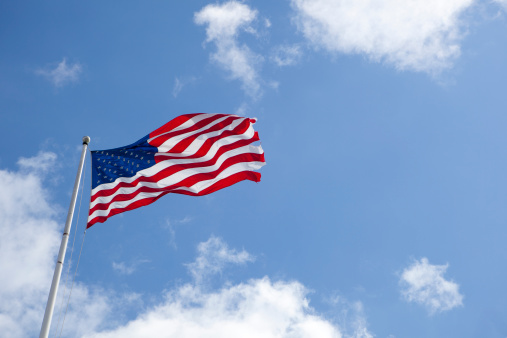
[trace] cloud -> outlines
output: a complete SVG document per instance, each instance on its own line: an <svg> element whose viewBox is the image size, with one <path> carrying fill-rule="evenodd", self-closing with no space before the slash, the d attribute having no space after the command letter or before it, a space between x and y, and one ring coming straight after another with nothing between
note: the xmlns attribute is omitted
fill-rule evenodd
<svg viewBox="0 0 507 338"><path fill-rule="evenodd" d="M39 151L38 155L34 157L28 158L21 157L17 162L20 167L26 170L40 170L44 172L50 171L55 168L57 156L55 153L49 152Z"/></svg>
<svg viewBox="0 0 507 338"><path fill-rule="evenodd" d="M210 337L225 338L230 337L303 338L310 337L329 338L342 337L339 327L315 313L306 297L308 290L301 284L295 281L289 282L282 281L274 282L267 277L233 285L228 284L220 289L212 292L204 291L198 283L190 283L166 292L163 302L141 314L134 320L112 330L93 333L86 337L105 338L120 337L124 338L137 337ZM200 243L197 248L198 254L195 262L188 265L190 272L194 277L203 273L214 274L221 272L226 264L243 264L252 260L252 256L244 250L240 252L229 248L223 240L212 236L208 241ZM373 336L362 334L368 331L360 330L353 336L368 338Z"/></svg>
<svg viewBox="0 0 507 338"><path fill-rule="evenodd" d="M175 99L179 94L180 93L184 86L194 83L196 80L196 78L195 77L191 77L181 78L175 77L175 79L172 94Z"/></svg>
<svg viewBox="0 0 507 338"><path fill-rule="evenodd" d="M54 167L58 156L49 152L40 152L37 156L30 158L22 158L17 162L21 169L14 171L0 169L0 234L0 258L0 271L9 278L0 278L0 331L4 337L21 337L36 336L40 330L62 233L63 224L59 224L58 219L65 220L61 207L52 203L48 192L44 187L45 176L48 169ZM79 336L86 332L109 327L107 321L112 320L108 315L119 305L125 303L122 296L76 283L73 289L71 301L66 321L79 324L66 326L63 332L63 336ZM52 332L54 332L58 323L58 313L62 302L65 279L63 273L56 303ZM66 264L63 271L67 271Z"/></svg>
<svg viewBox="0 0 507 338"><path fill-rule="evenodd" d="M338 322L345 337L364 338L372 338L375 336L367 329L367 322L365 317L363 304L359 301L351 302L345 298L340 296L335 296L325 300L334 306L335 312L338 312Z"/></svg>
<svg viewBox="0 0 507 338"><path fill-rule="evenodd" d="M322 338L341 337L339 330L328 321L314 314L305 297L307 292L303 286L296 282L273 282L267 278L263 278L231 286L212 293L203 292L200 288L192 285L186 285L166 295L166 302L148 311L126 325L111 331L93 334L87 337L105 338L120 337L124 338L135 337L184 337L188 338L197 337L221 338L234 337L280 337L293 338L317 337Z"/></svg>
<svg viewBox="0 0 507 338"><path fill-rule="evenodd" d="M194 15L194 20L197 25L206 25L206 33L207 37L206 42L213 42L216 47L216 52L210 55L211 60L229 73L232 79L241 80L243 90L252 97L258 97L261 93L261 88L258 74L257 67L263 60L261 56L254 53L244 44L240 45L237 38L241 30L242 31L255 34L255 30L251 27L251 23L257 18L257 11L252 9L245 4L235 1L231 1L221 4L210 4L206 6Z"/></svg>
<svg viewBox="0 0 507 338"><path fill-rule="evenodd" d="M427 258L423 258L419 261L416 261L410 266L403 271L400 279L401 291L403 296L406 301L420 304L426 307L430 314L446 311L462 305L463 296L459 292L459 285L454 282L446 280L443 276L449 265L433 265L429 263Z"/></svg>
<svg viewBox="0 0 507 338"><path fill-rule="evenodd" d="M302 55L301 47L298 45L283 45L274 49L271 59L275 64L281 67L285 66L289 66L297 64L300 60Z"/></svg>
<svg viewBox="0 0 507 338"><path fill-rule="evenodd" d="M202 337L324 337L341 337L340 327L318 314L309 304L308 290L298 281L273 281L267 277L252 280L237 284L225 283L220 289L210 290L202 284L214 274L219 274L229 265L241 265L254 260L253 256L244 250L231 249L221 238L213 236L197 246L197 256L194 262L187 265L193 280L189 283L163 291L160 303L149 308L144 307L140 293L119 294L113 290L78 282L74 285L63 331L63 337ZM60 207L52 203L49 192L44 188L45 172L37 168L37 162L44 168L51 167L58 157L42 152L33 158L26 158L19 161L20 169L13 171L0 169L0 257L9 257L0 261L0 271L10 277L0 279L0 331L4 337L21 337L36 336L39 332L61 236L62 225L56 220L65 219ZM56 336L62 326L67 298L63 295L65 279L62 275L50 336ZM136 318L128 321L125 314L130 311L136 311ZM129 271L129 265L123 264L124 268Z"/></svg>
<svg viewBox="0 0 507 338"><path fill-rule="evenodd" d="M137 269L139 265L150 262L150 260L146 260L144 259L142 260L136 260L130 264L124 263L126 262L118 262L120 263L113 262L112 265L113 269L119 273L123 275L130 275L134 273Z"/></svg>
<svg viewBox="0 0 507 338"><path fill-rule="evenodd" d="M503 6L504 9L507 10L507 0L492 0L495 2L502 6Z"/></svg>
<svg viewBox="0 0 507 338"><path fill-rule="evenodd" d="M23 167L22 171L0 170L0 234L0 257L4 257L0 262L0 272L10 278L0 278L0 331L4 336L17 337L27 336L36 332L29 329L39 326L42 321L43 310L42 306L47 298L52 272L55 262L55 253L59 246L57 223L54 219L58 210L48 203L48 195L42 186L42 177L36 170L27 172L26 169L35 169L35 159L24 158L19 162ZM38 157L55 159L52 153L39 153ZM49 161L43 165L49 165Z"/></svg>
<svg viewBox="0 0 507 338"><path fill-rule="evenodd" d="M242 265L248 262L252 262L256 259L243 249L240 253L234 249L229 249L226 243L221 240L220 238L212 236L205 242L200 243L197 248L198 256L194 262L187 264L190 273L193 277L197 284L199 284L207 277L222 272L225 266L232 263Z"/></svg>
<svg viewBox="0 0 507 338"><path fill-rule="evenodd" d="M166 219L166 223L165 228L167 228L169 232L170 237L169 238L169 244L172 248L176 250L177 249L176 238L176 226L178 226L186 224L192 221L194 219L190 216L186 216L182 219L177 220L179 219L174 220Z"/></svg>
<svg viewBox="0 0 507 338"><path fill-rule="evenodd" d="M45 77L57 87L61 87L70 83L77 82L82 71L82 66L78 63L67 65L66 57L53 69L49 68L36 70L36 74L41 75Z"/></svg>
<svg viewBox="0 0 507 338"><path fill-rule="evenodd" d="M415 0L409 1L387 0L290 0L295 12L294 21L301 32L314 46L333 52L367 55L371 60L382 61L395 66L397 69L419 71L435 74L452 65L454 60L460 55L460 41L464 34L464 26L459 17L473 4L475 0Z"/></svg>

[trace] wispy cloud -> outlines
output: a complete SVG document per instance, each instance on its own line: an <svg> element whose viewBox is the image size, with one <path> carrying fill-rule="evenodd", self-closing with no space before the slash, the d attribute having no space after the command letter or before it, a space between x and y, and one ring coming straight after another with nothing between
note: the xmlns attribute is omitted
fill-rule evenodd
<svg viewBox="0 0 507 338"><path fill-rule="evenodd" d="M302 56L302 51L300 45L282 45L275 48L271 57L271 60L277 65L281 67L285 66L289 66L297 64L300 60Z"/></svg>
<svg viewBox="0 0 507 338"><path fill-rule="evenodd" d="M143 260L139 259L134 261L129 264L122 262L116 263L118 262L113 262L112 265L113 269L119 273L125 275L130 275L134 273L140 265L146 263L151 262L148 260Z"/></svg>
<svg viewBox="0 0 507 338"><path fill-rule="evenodd" d="M227 264L234 264L241 265L249 262L253 262L256 259L244 250L238 252L237 250L228 248L227 244L217 237L212 236L205 242L199 244L197 249L198 255L194 262L187 264L190 274L194 277L195 281L199 284L207 277L214 274L221 273Z"/></svg>
<svg viewBox="0 0 507 338"><path fill-rule="evenodd" d="M182 225L186 224L192 221L192 217L188 216L186 216L182 219L166 219L166 226L165 226L169 231L170 238L169 239L169 245L175 249L177 249L176 238L176 227Z"/></svg>
<svg viewBox="0 0 507 338"><path fill-rule="evenodd" d="M241 116L246 116L247 112L249 111L249 107L247 103L244 102L236 109L235 114Z"/></svg>
<svg viewBox="0 0 507 338"><path fill-rule="evenodd" d="M334 296L326 300L334 307L334 308L337 313L337 320L345 337L364 338L372 338L375 336L368 330L368 326L364 310L363 303L359 301L350 302L346 298L339 296Z"/></svg>
<svg viewBox="0 0 507 338"><path fill-rule="evenodd" d="M206 6L194 15L194 20L197 25L206 25L206 33L207 37L206 42L213 42L216 47L216 52L210 55L212 61L228 72L233 80L241 80L243 90L249 95L254 98L259 96L261 92L261 87L257 69L258 66L263 60L262 56L253 53L247 45L238 43L238 36L241 31L255 34L255 29L250 25L257 17L257 11L252 9L247 5L237 1L231 1L221 4L211 4Z"/></svg>
<svg viewBox="0 0 507 338"><path fill-rule="evenodd" d="M392 65L401 70L421 71L435 74L452 65L454 60L460 55L460 41L464 34L464 24L459 17L473 4L475 0L417 0L409 1L387 0L380 1L376 0L357 1L353 0L290 0L295 12L294 21L305 37L316 47L332 52L368 55L373 61L383 61Z"/></svg>
<svg viewBox="0 0 507 338"><path fill-rule="evenodd" d="M77 63L72 64L68 64L65 57L55 68L49 67L42 69L38 69L35 73L45 77L57 87L61 87L68 84L78 81L80 76L82 72L82 68L81 64Z"/></svg>
<svg viewBox="0 0 507 338"><path fill-rule="evenodd" d="M416 261L403 271L400 279L401 291L403 296L406 301L420 304L426 307L430 314L438 312L447 311L462 305L463 296L459 292L459 285L455 282L446 280L443 276L448 268L448 264L444 265L434 265L430 264L427 258L423 258L419 261Z"/></svg>
<svg viewBox="0 0 507 338"><path fill-rule="evenodd" d="M17 162L20 167L25 170L38 170L44 172L50 171L55 168L57 156L56 154L51 152L39 151L38 156L27 158L21 157Z"/></svg>
<svg viewBox="0 0 507 338"><path fill-rule="evenodd" d="M195 77L185 77L181 78L175 77L175 79L172 94L175 99L180 93L183 88L184 87L193 83L197 80L196 79Z"/></svg>
<svg viewBox="0 0 507 338"><path fill-rule="evenodd" d="M495 2L501 5L507 10L507 0L492 0Z"/></svg>

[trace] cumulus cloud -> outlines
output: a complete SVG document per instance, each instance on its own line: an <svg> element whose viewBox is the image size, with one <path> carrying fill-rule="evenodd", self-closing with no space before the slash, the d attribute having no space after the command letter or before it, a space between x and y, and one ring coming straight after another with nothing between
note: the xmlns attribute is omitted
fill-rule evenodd
<svg viewBox="0 0 507 338"><path fill-rule="evenodd" d="M111 330L93 333L87 337L105 338L120 337L124 338L135 337L210 337L225 338L229 337L304 338L310 337L329 338L343 337L339 327L316 313L310 306L307 298L308 290L301 284L295 281L289 282L282 281L274 282L267 277L233 285L227 285L216 291L205 291L199 283L190 283L166 292L164 302L139 315L135 320ZM198 244L198 254L195 262L188 265L189 271L194 275L220 273L226 264L242 264L252 260L252 256L244 250L240 251L228 248L227 244L217 237L211 237L208 241ZM354 337L372 338L367 331L361 330L355 332Z"/></svg>
<svg viewBox="0 0 507 338"><path fill-rule="evenodd" d="M56 219L65 219L60 207L52 204L47 191L44 187L45 172L54 165L58 156L49 152L40 152L37 156L30 158L22 158L17 162L21 169L14 171L0 169L0 234L0 256L7 259L0 259L0 271L10 278L0 278L0 331L4 337L24 337L37 335L41 325L61 237L61 225ZM82 334L87 330L104 327L104 320L111 309L111 298L98 290L93 291L78 283L74 288L70 309L67 319L77 318L80 325L66 328L64 335L74 336ZM56 304L61 304L62 292L60 292ZM55 318L52 323L57 324Z"/></svg>
<svg viewBox="0 0 507 338"><path fill-rule="evenodd" d="M186 285L167 294L165 302L125 325L114 330L93 334L88 337L106 338L119 337L125 338L134 337L207 337L211 338L244 337L277 337L296 338L317 337L322 338L341 337L340 330L328 321L314 314L305 297L307 292L303 286L296 282L273 282L267 278L253 280L209 293L203 292L200 288L193 285Z"/></svg>
<svg viewBox="0 0 507 338"><path fill-rule="evenodd" d="M241 31L255 34L255 29L250 25L257 17L258 11L251 9L248 5L235 1L230 1L222 4L209 4L196 13L194 17L195 23L199 25L206 25L206 33L207 37L206 42L213 42L216 47L216 52L211 54L211 60L229 73L232 79L241 80L243 90L252 97L256 97L260 95L261 89L257 68L263 59L260 55L253 53L247 45L238 43L238 36Z"/></svg>
<svg viewBox="0 0 507 338"><path fill-rule="evenodd" d="M294 20L298 28L309 41L317 47L333 52L368 55L372 60L386 62L401 70L410 70L437 73L450 66L460 54L460 41L464 34L464 26L459 17L473 4L475 0L413 0L409 1L387 0L290 0L295 12Z"/></svg>
<svg viewBox="0 0 507 338"><path fill-rule="evenodd" d="M196 261L187 265L193 281L163 292L157 305L147 309L143 305L141 295L135 293L119 294L115 291L77 282L74 287L63 330L63 337L235 337L284 337L288 338L323 337L343 337L340 329L336 324L320 315L309 305L308 290L298 281L272 281L268 276L233 285L227 282L219 290L211 290L202 283L213 274L220 274L227 265L240 265L254 260L253 256L244 250L231 249L221 238L213 236L206 241L198 244ZM0 257L9 257L0 261L0 271L10 278L0 278L0 331L3 336L17 338L37 335L40 329L63 226L56 220L64 219L63 213L51 200L48 192L44 187L44 171L36 169L39 162L42 168L49 167L58 158L48 153L40 153L34 158L26 158L19 161L20 169L13 171L0 169ZM62 278L50 336L58 335L63 325L63 314L58 316L60 307L65 312L67 298L63 296L65 278ZM126 311L137 310L137 317L130 321L125 320ZM124 268L129 271L129 265L124 264Z"/></svg>
<svg viewBox="0 0 507 338"><path fill-rule="evenodd" d="M57 228L59 224L54 220L58 210L49 204L47 192L43 189L41 176L36 170L26 172L30 168L35 169L37 162L34 158L24 158L19 161L24 170L16 171L0 170L0 234L0 256L5 258L0 260L0 272L10 278L0 278L0 332L9 337L22 337L35 333L29 328L37 327L42 321L43 308L51 280L52 270L55 264L54 257L59 245ZM56 157L51 153L41 153L37 156L48 159ZM49 160L41 166L50 165Z"/></svg>
<svg viewBox="0 0 507 338"><path fill-rule="evenodd" d="M67 64L66 58L62 58L64 59L53 69L49 67L42 69L37 70L36 73L37 74L45 77L57 87L61 87L68 84L79 81L79 77L82 72L82 66L78 63L71 64Z"/></svg>
<svg viewBox="0 0 507 338"><path fill-rule="evenodd" d="M300 60L302 55L301 47L298 45L283 45L274 49L271 59L275 64L281 67L285 66L289 66L297 64Z"/></svg>
<svg viewBox="0 0 507 338"><path fill-rule="evenodd" d="M422 305L426 307L430 314L446 311L462 305L463 296L459 292L459 285L455 282L446 280L443 276L448 268L448 264L444 265L433 265L429 263L427 258L423 258L419 261L416 261L410 266L403 271L400 280L400 284L402 288L402 294L405 300L409 302L414 302Z"/></svg>

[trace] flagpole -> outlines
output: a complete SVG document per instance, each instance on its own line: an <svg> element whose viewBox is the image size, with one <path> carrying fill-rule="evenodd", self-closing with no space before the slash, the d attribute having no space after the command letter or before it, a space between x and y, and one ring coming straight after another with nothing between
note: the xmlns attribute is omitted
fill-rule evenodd
<svg viewBox="0 0 507 338"><path fill-rule="evenodd" d="M55 269L50 290L39 338L48 338L54 307L62 270L64 260L74 211L80 182L85 158L88 145L90 141L90 137L86 136L83 139L83 146L80 161L69 208L66 222Z"/></svg>

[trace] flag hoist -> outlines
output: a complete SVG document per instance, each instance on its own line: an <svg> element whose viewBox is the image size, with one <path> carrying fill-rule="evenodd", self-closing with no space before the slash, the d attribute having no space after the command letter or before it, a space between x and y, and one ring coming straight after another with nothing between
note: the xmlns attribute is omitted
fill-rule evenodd
<svg viewBox="0 0 507 338"><path fill-rule="evenodd" d="M254 144L261 140L253 127L257 119L226 114L189 114L179 116L134 143L120 148L92 151L92 187L87 228L97 223L105 222L109 217L150 204L167 194L172 193L200 196L209 194L244 180L259 182L262 175L256 171L265 165L264 152L261 146ZM90 137L83 137L83 149L67 219L40 336L45 338L48 334L59 281L85 156Z"/></svg>

